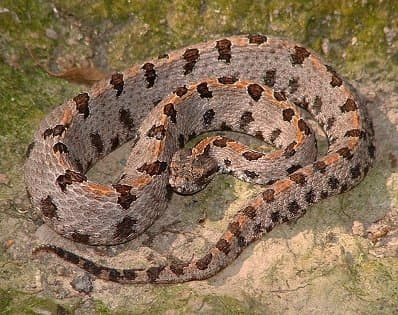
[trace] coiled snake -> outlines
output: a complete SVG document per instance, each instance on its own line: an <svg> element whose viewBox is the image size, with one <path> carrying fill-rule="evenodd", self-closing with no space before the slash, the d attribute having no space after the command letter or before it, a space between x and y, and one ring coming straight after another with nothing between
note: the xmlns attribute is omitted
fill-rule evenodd
<svg viewBox="0 0 398 315"><path fill-rule="evenodd" d="M88 244L117 244L131 239L144 231L165 210L171 189L181 193L192 193L203 188L215 174L222 172L234 175L243 180L264 185L264 190L237 213L217 242L203 257L187 262L120 270L101 266L56 246L44 245L35 250L47 250L101 278L122 283L174 283L208 278L226 266L240 254L244 248L280 223L290 221L302 216L310 205L329 196L345 192L358 184L367 173L375 156L372 125L360 100L336 72L306 48L288 41L262 35L249 35L225 38L196 45L179 50L113 75L111 79L98 84L88 92L80 94L56 108L44 119L35 135L25 167L26 184L34 205L40 208L44 221L58 233L72 240ZM123 173L116 184L108 186L90 181L84 174L93 164L120 145L132 139L136 140ZM269 154L256 151L223 136L212 136L201 141L192 149L183 148L186 142L197 134L213 130L229 130L248 134L275 146L277 150ZM323 128L329 144L327 155L317 158L316 143L313 131L300 116L296 106L308 111Z"/></svg>

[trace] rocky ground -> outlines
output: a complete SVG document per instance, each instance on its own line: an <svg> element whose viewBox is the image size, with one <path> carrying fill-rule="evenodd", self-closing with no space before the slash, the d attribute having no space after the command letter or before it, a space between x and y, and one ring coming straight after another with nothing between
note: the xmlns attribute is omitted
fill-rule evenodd
<svg viewBox="0 0 398 315"><path fill-rule="evenodd" d="M398 4L394 1L248 1L178 1L89 1L83 8L80 1L14 1L2 0L0 4L0 314L299 314L398 314L398 82ZM295 223L279 227L248 248L233 264L209 280L175 285L121 285L99 280L51 255L31 256L31 250L40 240L60 244L96 261L113 266L136 266L148 261L163 262L172 257L189 260L193 252L199 255L215 241L238 208L262 189L222 175L205 190L191 197L174 195L165 214L144 234L134 241L115 247L89 247L67 242L46 228L30 204L24 189L22 168L26 149L39 122L50 109L112 72L176 48L207 39L233 34L258 32L286 37L302 43L320 54L354 85L365 98L375 126L377 145L377 162L367 177L358 187L342 195L328 199L310 208L305 216ZM128 146L124 146L90 171L91 178L106 181L114 179L128 153Z"/></svg>

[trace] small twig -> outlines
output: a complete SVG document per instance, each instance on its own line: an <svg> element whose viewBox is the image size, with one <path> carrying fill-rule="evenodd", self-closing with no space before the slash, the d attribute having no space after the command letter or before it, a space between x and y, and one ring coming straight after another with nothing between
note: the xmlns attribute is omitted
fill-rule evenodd
<svg viewBox="0 0 398 315"><path fill-rule="evenodd" d="M304 284L306 285L299 286L295 288L289 289L282 289L274 290L270 290L271 293L285 293L297 291L300 289L304 288L310 285L308 284Z"/></svg>

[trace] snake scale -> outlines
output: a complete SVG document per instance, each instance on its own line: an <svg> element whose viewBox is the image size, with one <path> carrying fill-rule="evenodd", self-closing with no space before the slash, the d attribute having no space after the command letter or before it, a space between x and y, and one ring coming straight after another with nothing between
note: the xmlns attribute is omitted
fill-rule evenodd
<svg viewBox="0 0 398 315"><path fill-rule="evenodd" d="M42 245L35 250L51 252L100 278L121 283L174 283L209 278L233 261L247 246L277 225L301 217L310 205L329 196L345 192L359 183L367 173L375 157L372 125L361 100L347 83L328 65L306 48L282 39L257 34L229 37L184 48L112 75L110 79L99 83L88 92L81 93L53 110L42 122L30 147L25 169L25 179L33 204L39 208L44 221L58 233L74 241L93 245L122 243L142 233L165 211L171 191L187 194L200 190L218 173L227 173L246 181L264 185L264 190L245 205L234 217L215 245L201 257L185 262L176 262L144 268L116 269L99 265L56 246ZM134 142L127 164L117 183L108 185L92 182L85 175L88 169L107 154L130 139ZM211 130L227 130L248 134L276 147L275 151L268 154L253 150L224 136L207 137L191 149L184 148L185 143L197 135ZM328 142L328 153L318 158L313 131L301 116L298 107L307 111L322 127Z"/></svg>

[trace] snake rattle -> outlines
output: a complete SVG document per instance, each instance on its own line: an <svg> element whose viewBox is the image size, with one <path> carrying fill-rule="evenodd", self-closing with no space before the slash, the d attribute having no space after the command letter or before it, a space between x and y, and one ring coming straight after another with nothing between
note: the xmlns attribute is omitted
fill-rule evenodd
<svg viewBox="0 0 398 315"><path fill-rule="evenodd" d="M53 110L43 121L35 135L25 166L25 181L34 206L38 207L46 224L66 238L90 245L118 244L134 238L150 226L165 211L171 190L188 195L202 189L218 173L230 174L242 180L263 185L265 189L236 214L217 242L202 257L186 262L176 262L144 268L116 269L99 265L56 246L42 245L35 250L51 252L100 278L121 283L174 283L209 278L232 262L246 247L279 224L300 218L310 205L329 196L345 192L359 183L367 173L375 157L372 124L360 99L336 72L306 48L282 39L260 35L230 37L191 46L112 75L110 80L100 82L88 92L82 93ZM115 185L106 185L90 181L85 174L92 165L119 146L132 139L134 143L124 171ZM226 130L248 134L276 147L275 151L268 154L254 150L227 137L213 136L204 139L191 149L184 148L185 143L197 135L214 130ZM302 117L298 108L304 109L318 122L327 137L328 149L326 156L318 157L314 132Z"/></svg>

